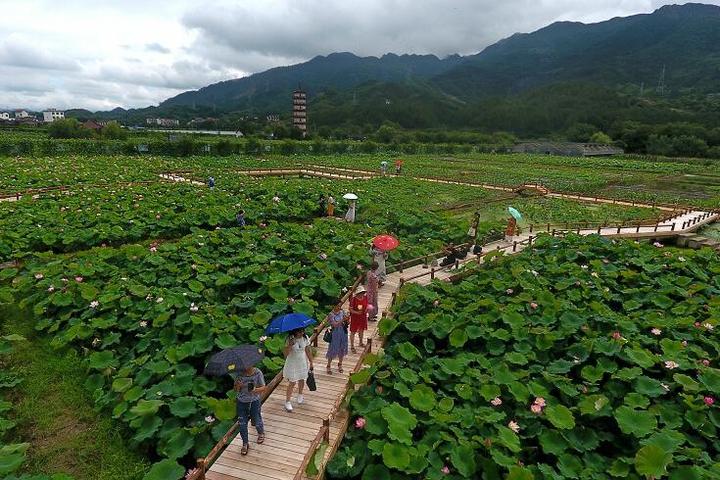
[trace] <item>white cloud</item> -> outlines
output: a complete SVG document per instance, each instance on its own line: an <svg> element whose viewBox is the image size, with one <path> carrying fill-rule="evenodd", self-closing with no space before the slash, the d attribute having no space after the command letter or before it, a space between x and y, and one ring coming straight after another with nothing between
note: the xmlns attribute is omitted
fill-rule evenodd
<svg viewBox="0 0 720 480"><path fill-rule="evenodd" d="M197 1L97 0L92 2L77 0L0 0L0 107L80 107L94 109L149 106L183 91L277 66L291 64L336 51L349 51L362 55L381 55L388 52L402 53L473 54L511 33L533 31L559 19L591 22L653 10L666 2L655 0L337 0L217 0Z"/></svg>

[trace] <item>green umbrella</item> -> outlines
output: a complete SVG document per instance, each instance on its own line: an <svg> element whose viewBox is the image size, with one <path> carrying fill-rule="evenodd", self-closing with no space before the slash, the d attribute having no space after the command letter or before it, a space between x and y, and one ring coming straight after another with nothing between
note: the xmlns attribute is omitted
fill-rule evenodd
<svg viewBox="0 0 720 480"><path fill-rule="evenodd" d="M518 210L512 207L508 207L508 210L511 215L517 220L519 221L522 220L522 216Z"/></svg>

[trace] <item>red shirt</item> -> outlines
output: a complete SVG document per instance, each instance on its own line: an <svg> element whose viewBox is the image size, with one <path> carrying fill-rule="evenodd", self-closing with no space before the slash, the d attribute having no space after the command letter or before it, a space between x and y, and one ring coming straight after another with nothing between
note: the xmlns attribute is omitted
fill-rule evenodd
<svg viewBox="0 0 720 480"><path fill-rule="evenodd" d="M361 320L367 318L367 311L368 303L367 294L361 297L353 296L350 301L351 319L356 319ZM363 313L352 313L353 310L358 310Z"/></svg>

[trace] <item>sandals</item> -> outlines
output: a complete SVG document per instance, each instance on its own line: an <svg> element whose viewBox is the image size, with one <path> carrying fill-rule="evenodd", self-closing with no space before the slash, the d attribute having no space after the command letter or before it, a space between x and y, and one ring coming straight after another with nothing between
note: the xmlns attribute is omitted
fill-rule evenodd
<svg viewBox="0 0 720 480"><path fill-rule="evenodd" d="M265 434L263 433L259 433L258 436L257 443L259 444L263 444L265 440Z"/></svg>
<svg viewBox="0 0 720 480"><path fill-rule="evenodd" d="M248 454L249 446L248 444L243 444L242 449L241 447L241 452L240 452L243 456Z"/></svg>
<svg viewBox="0 0 720 480"><path fill-rule="evenodd" d="M331 367L327 367L326 370L327 374L332 375Z"/></svg>
<svg viewBox="0 0 720 480"><path fill-rule="evenodd" d="M344 371L343 368L339 366L338 368L338 372L341 373L345 372Z"/></svg>
<svg viewBox="0 0 720 480"><path fill-rule="evenodd" d="M356 354L357 354L357 351L355 347L351 347L351 353Z"/></svg>

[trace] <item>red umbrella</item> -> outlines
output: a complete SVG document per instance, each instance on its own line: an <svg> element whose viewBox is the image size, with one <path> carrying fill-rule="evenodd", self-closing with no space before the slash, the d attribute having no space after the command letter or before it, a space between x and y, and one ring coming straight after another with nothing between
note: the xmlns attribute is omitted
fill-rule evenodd
<svg viewBox="0 0 720 480"><path fill-rule="evenodd" d="M376 236L373 240L373 245L379 249L385 251L389 251L394 249L398 247L399 243L398 239L390 235L383 234Z"/></svg>

